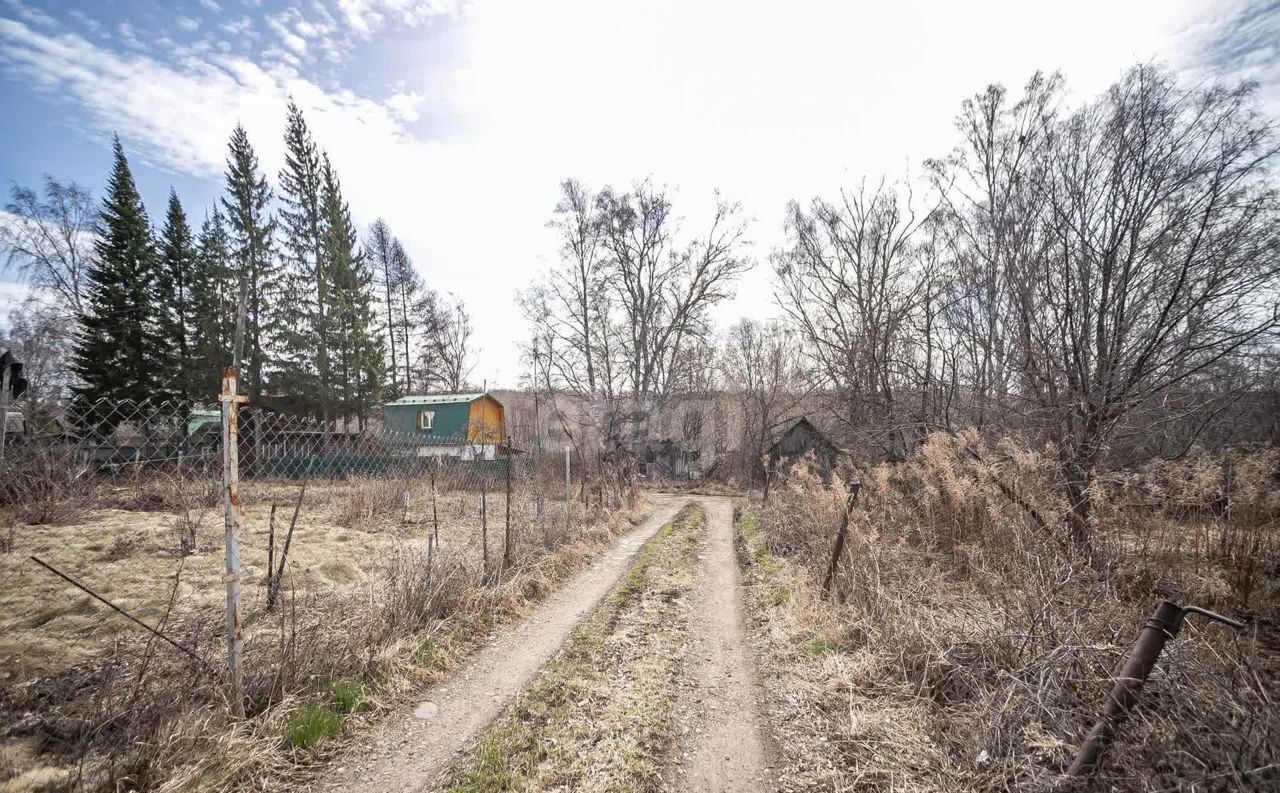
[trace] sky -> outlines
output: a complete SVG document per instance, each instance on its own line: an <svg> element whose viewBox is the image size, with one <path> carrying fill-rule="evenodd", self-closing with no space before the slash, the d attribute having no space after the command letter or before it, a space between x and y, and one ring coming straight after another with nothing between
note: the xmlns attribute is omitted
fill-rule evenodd
<svg viewBox="0 0 1280 793"><path fill-rule="evenodd" d="M767 255L784 242L784 206L870 180L911 181L927 158L945 155L957 142L953 122L963 100L993 82L1018 89L1037 70L1061 72L1076 103L1098 94L1138 61L1164 64L1190 85L1216 80L1258 82L1263 111L1280 117L1280 0L1124 0L1061 2L755 2L751 0L427 0L237 0L49 2L0 0L0 183L36 186L44 174L77 181L99 196L109 171L111 134L119 133L154 223L160 219L168 190L176 189L196 226L221 191L227 139L236 122L243 123L272 181L282 164L285 105L292 95L338 170L355 219L363 226L382 216L400 237L427 285L465 300L476 327L477 365L472 378L491 387L515 385L521 372L520 345L528 334L514 297L556 261L558 244L547 227L563 178L623 188L645 178L669 188L687 232L695 233L719 194L740 204L751 223L748 253L758 264L716 314L718 322L775 315ZM24 291L12 273L0 273L0 316Z"/></svg>

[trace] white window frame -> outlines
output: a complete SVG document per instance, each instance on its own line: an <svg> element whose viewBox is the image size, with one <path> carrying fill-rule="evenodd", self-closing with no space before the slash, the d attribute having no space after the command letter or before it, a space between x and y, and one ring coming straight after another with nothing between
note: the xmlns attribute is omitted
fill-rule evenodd
<svg viewBox="0 0 1280 793"><path fill-rule="evenodd" d="M417 421L417 429L422 430L433 430L434 420L434 411L423 409L418 412Z"/></svg>

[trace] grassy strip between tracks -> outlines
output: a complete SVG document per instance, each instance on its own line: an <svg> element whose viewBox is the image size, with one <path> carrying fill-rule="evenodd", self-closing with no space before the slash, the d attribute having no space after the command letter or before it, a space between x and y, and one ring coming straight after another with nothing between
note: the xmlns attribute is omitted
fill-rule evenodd
<svg viewBox="0 0 1280 793"><path fill-rule="evenodd" d="M680 511L641 551L624 576L600 605L578 626L559 654L453 770L445 789L459 793L567 789L613 791L657 790L662 757L671 739L676 686L689 626L688 596L694 580L698 543L706 519L700 507L691 504Z"/></svg>

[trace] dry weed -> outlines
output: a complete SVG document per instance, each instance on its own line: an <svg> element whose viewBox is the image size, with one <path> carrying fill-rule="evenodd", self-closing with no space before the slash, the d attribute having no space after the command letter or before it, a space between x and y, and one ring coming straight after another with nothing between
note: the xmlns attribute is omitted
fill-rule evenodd
<svg viewBox="0 0 1280 793"><path fill-rule="evenodd" d="M269 502L296 500L298 482L245 485L242 521L247 579L245 665L247 720L229 720L224 699L220 559L215 552L178 559L186 567L180 585L145 594L128 586L111 594L151 623L164 622L166 634L198 655L200 662L137 631L124 630L89 603L67 605L58 585L48 614L22 618L22 637L42 631L51 654L55 624L107 623L62 639L83 643L76 651L31 661L33 667L0 682L0 741L5 749L0 779L46 780L53 788L187 790L290 789L334 751L334 741L303 749L287 745L293 713L336 708L344 731L359 730L450 667L496 624L524 612L530 600L545 596L565 576L589 562L621 529L622 514L583 516L553 552L547 552L533 503L514 502L511 565L497 565L491 584L483 584L474 524L449 520L439 531L443 545L436 547L421 486L412 493L404 538L334 526L351 490L405 493L393 482L320 483L309 489L278 608L268 613L255 585ZM128 555L110 566L148 566L154 579L166 535L185 516L102 510L113 522L108 534L92 523L75 527L74 536L107 556ZM139 482L149 495L142 499L119 491L112 498L182 510L199 500L195 491L175 491L173 482ZM360 708L340 707L334 693L339 682L361 692ZM38 573L16 563L23 588L51 586ZM31 549L46 554L68 539L31 537ZM441 494L442 505L471 504L471 494ZM338 560L356 572L337 584ZM495 532L494 561L500 560L501 532ZM69 549L73 559L85 559L79 546ZM16 604L6 594L0 601L8 611ZM375 531L385 516L369 519ZM162 607L171 592L172 609Z"/></svg>
<svg viewBox="0 0 1280 793"><path fill-rule="evenodd" d="M1102 774L1102 787L1117 790L1157 790L1196 783L1211 789L1264 786L1279 773L1273 764L1280 748L1276 647L1268 637L1280 615L1280 546L1272 523L1274 490L1265 489L1270 463L1248 455L1236 459L1236 510L1215 516L1214 497L1224 466L1198 457L1182 466L1153 466L1126 477L1100 513L1093 553L1064 546L1051 456L1003 442L991 449L974 433L931 436L915 456L901 463L845 473L863 482L832 604L816 597L840 508L840 477L829 488L814 474L797 470L761 511L744 559L752 561L753 611L760 623L767 653L787 672L776 674L778 720L798 737L787 746L826 746L826 753L793 748L785 780L787 789L1018 790L1051 788L1100 711L1115 672L1148 614L1162 597L1254 617L1258 627L1238 636L1218 626L1191 624L1167 650ZM1132 507L1114 494L1161 493L1160 509Z"/></svg>

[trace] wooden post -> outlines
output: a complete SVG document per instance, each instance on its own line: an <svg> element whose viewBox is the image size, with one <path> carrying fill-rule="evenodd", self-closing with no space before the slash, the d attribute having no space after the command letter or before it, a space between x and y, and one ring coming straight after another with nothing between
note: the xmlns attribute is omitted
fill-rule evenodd
<svg viewBox="0 0 1280 793"><path fill-rule="evenodd" d="M229 690L228 698L232 714L237 717L244 717L242 660L243 632L241 605L240 558L238 539L239 522L238 465L238 430L237 421L238 405L247 400L238 394L237 370L233 367L224 369L220 399L222 418L223 494L225 534L225 557L226 615L228 650Z"/></svg>
<svg viewBox="0 0 1280 793"><path fill-rule="evenodd" d="M837 532L831 558L822 588L822 597L825 601L829 597L846 541L848 525L850 521L851 512L860 489L860 483L854 483L850 484L850 491L846 493L845 506Z"/></svg>

